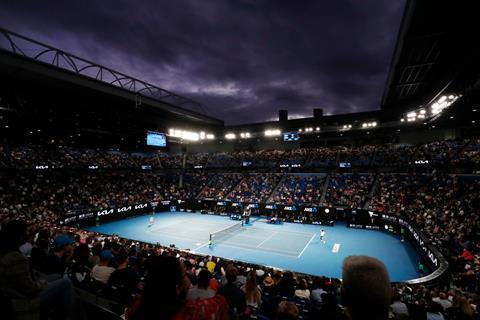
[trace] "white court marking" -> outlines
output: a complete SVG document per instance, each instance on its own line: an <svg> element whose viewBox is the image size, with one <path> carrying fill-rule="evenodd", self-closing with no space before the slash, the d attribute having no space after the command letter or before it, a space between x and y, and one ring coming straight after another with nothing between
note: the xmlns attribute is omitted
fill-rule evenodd
<svg viewBox="0 0 480 320"><path fill-rule="evenodd" d="M340 248L340 244L336 243L335 243L332 249L333 254L334 253L338 253Z"/></svg>
<svg viewBox="0 0 480 320"><path fill-rule="evenodd" d="M274 231L271 235L266 238L256 246L257 248L261 246L263 244L268 240L272 238L275 235L279 233L276 231Z"/></svg>
<svg viewBox="0 0 480 320"><path fill-rule="evenodd" d="M300 253L297 258L300 258L311 242L314 239L315 235L314 233L308 242Z"/></svg>

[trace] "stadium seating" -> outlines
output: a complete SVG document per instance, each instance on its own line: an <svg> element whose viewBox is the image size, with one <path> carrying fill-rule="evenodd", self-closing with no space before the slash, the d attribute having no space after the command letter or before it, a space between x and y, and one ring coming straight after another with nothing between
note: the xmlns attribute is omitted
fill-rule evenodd
<svg viewBox="0 0 480 320"><path fill-rule="evenodd" d="M208 199L300 205L324 205L333 207L364 208L408 218L441 250L451 264L449 281L431 287L394 285L394 303L406 305L410 314L435 312L433 302L439 303L445 319L475 319L463 317L470 303L475 305L480 286L480 243L478 235L480 228L480 178L473 173L478 167L480 160L480 139L434 142L416 146L383 144L374 146L301 149L289 151L275 150L206 154L131 153L114 150L77 149L72 147L0 146L0 222L4 224L19 218L27 221L29 234L25 241L34 246L28 254L37 267L39 250L48 249L57 235L67 233L74 239L73 259L67 266L65 274L73 283L90 316L103 315L113 319L131 305L135 295L141 294L150 256L174 256L184 264L192 284L198 280L198 271L211 260L217 263L211 274L218 287L226 286L225 270L232 264L238 270L237 281L242 285L253 269L261 291L261 304L246 311L230 310L247 318L273 319L278 317L278 304L296 311L299 318L342 318L344 310L336 303L341 284L340 280L278 271L267 267L197 255L172 248L88 232L72 227L55 225L56 218L69 214L141 202L180 199ZM109 263L117 271L110 282L98 283L90 273L106 249L113 257ZM304 173L287 173L279 169L281 164L300 164ZM342 171L337 165L344 161L353 166ZM294 220L309 221L306 214L298 213ZM323 168L325 173L311 173ZM146 164L152 170L141 170ZM116 278L119 273L130 275ZM245 169L243 162L251 163Z"/></svg>

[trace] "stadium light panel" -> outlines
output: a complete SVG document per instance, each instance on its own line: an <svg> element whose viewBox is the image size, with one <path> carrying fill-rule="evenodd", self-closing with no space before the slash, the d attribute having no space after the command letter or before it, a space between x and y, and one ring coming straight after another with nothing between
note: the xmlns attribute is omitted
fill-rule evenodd
<svg viewBox="0 0 480 320"><path fill-rule="evenodd" d="M236 138L236 135L233 133L227 133L225 136L225 137L227 140L231 140Z"/></svg>
<svg viewBox="0 0 480 320"><path fill-rule="evenodd" d="M316 131L320 131L320 127L316 127Z"/></svg>
<svg viewBox="0 0 480 320"><path fill-rule="evenodd" d="M212 134L206 134L206 139L208 140L212 140L216 137Z"/></svg>
<svg viewBox="0 0 480 320"><path fill-rule="evenodd" d="M277 136L281 135L281 131L278 129L272 129L268 130L265 130L264 134L268 137Z"/></svg>

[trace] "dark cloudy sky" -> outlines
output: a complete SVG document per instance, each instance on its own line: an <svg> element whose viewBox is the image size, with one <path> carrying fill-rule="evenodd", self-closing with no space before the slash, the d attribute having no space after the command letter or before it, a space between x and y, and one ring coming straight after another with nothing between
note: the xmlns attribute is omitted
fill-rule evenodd
<svg viewBox="0 0 480 320"><path fill-rule="evenodd" d="M323 107L326 114L354 112L378 109L406 0L269 0L225 0L49 1L2 0L0 4L0 26L113 68L193 99L205 105L209 114L225 120L229 124L264 121L276 118L278 109L287 109L292 117L311 116L313 107Z"/></svg>

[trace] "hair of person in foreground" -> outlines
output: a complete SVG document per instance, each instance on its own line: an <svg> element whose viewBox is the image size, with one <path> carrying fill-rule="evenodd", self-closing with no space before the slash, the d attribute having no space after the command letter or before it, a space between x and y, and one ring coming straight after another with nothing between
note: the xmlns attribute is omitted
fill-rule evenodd
<svg viewBox="0 0 480 320"><path fill-rule="evenodd" d="M392 293L390 281L387 269L383 263L376 258L365 256L350 256L344 259L342 274L342 300L348 316L353 320L365 319L378 320L388 319L389 309L391 301L391 293Z"/></svg>

